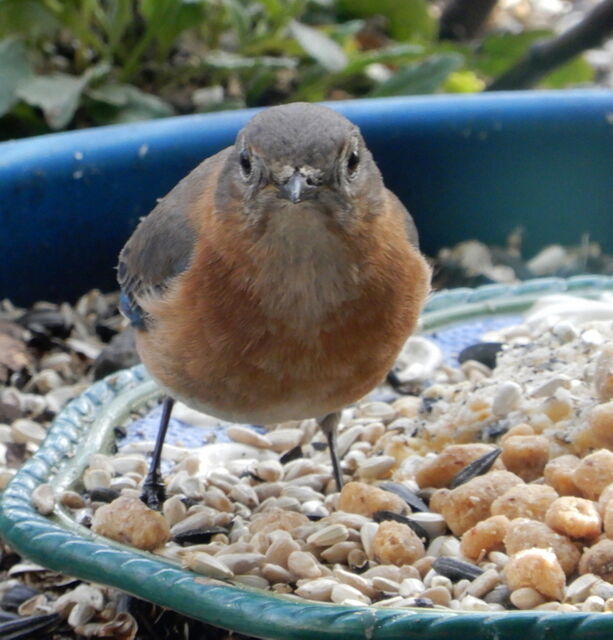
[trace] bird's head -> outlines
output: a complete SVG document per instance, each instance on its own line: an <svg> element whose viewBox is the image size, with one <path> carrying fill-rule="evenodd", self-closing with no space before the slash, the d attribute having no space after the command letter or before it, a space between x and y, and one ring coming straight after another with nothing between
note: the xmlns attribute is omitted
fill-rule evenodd
<svg viewBox="0 0 613 640"><path fill-rule="evenodd" d="M358 128L347 119L331 109L319 105L304 103L294 103L267 109L255 115L239 133L226 163L217 196L217 208L221 213L229 202L241 201L244 212L251 222L260 223L274 211L283 215L307 215L318 212L343 224L354 222L364 208L376 206L381 196L382 178Z"/></svg>

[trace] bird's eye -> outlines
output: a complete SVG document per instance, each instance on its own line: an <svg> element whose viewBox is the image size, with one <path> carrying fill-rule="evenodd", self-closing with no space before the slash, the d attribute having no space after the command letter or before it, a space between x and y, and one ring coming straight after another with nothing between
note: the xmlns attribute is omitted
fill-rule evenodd
<svg viewBox="0 0 613 640"><path fill-rule="evenodd" d="M356 151L352 151L349 155L347 162L347 172L349 177L352 178L354 177L357 171L360 159L358 154Z"/></svg>
<svg viewBox="0 0 613 640"><path fill-rule="evenodd" d="M252 169L252 165L251 160L249 154L247 150L241 151L239 159L241 170L245 178L247 178L251 175Z"/></svg>

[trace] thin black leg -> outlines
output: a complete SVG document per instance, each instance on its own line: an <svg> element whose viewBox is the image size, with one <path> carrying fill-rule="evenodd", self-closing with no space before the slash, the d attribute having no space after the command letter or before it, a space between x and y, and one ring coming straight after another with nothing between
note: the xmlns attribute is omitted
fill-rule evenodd
<svg viewBox="0 0 613 640"><path fill-rule="evenodd" d="M159 470L162 450L175 400L167 396L163 402L162 415L154 449L152 455L148 473L143 484L141 499L148 507L158 510L165 499L165 490L163 481Z"/></svg>
<svg viewBox="0 0 613 640"><path fill-rule="evenodd" d="M327 415L318 421L319 425L327 439L333 470L333 474L339 491L343 488L343 482L342 473L337 448L337 429L341 416L341 412L336 412Z"/></svg>

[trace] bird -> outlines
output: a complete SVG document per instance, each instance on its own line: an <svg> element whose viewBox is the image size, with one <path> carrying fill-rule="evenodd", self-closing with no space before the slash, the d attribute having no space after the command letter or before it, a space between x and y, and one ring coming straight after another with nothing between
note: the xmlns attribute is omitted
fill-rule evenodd
<svg viewBox="0 0 613 640"><path fill-rule="evenodd" d="M154 509L166 498L158 463L175 399L219 419L243 424L266 425L315 417L326 438L337 488L342 489L343 475L337 452L337 430L343 408L362 398L385 379L404 343L416 327L421 309L430 291L431 268L419 249L415 222L399 199L387 187L358 127L338 112L320 104L296 102L267 108L256 113L238 133L234 144L206 159L177 184L138 225L119 254L120 309L135 329L137 351L151 376L166 394L156 442L141 498Z"/></svg>

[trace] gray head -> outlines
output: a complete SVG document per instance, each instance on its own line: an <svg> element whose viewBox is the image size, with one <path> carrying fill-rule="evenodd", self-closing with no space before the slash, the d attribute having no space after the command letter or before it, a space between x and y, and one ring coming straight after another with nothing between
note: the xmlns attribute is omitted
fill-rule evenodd
<svg viewBox="0 0 613 640"><path fill-rule="evenodd" d="M379 199L382 185L381 176L366 146L358 128L343 116L326 107L307 103L294 103L264 110L253 117L239 133L224 171L224 192L236 198L241 196L251 218L258 218L276 204L293 205L297 210L314 208L326 213L348 218L355 209L355 203Z"/></svg>

